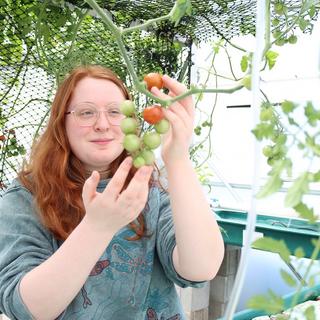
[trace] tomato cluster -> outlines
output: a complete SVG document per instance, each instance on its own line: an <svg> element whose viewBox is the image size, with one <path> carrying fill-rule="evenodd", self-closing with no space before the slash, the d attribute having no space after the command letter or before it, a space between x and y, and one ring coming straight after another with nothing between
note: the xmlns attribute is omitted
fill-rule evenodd
<svg viewBox="0 0 320 320"><path fill-rule="evenodd" d="M152 165L155 160L155 156L153 152L161 143L161 138L160 134L163 134L168 131L170 124L164 117L164 113L162 107L159 105L150 106L144 109L142 113L142 119L154 127L155 131L146 131L140 138L139 133L139 124L136 112L136 107L133 101L129 100L124 100L120 106L120 112L126 116L122 121L120 125L121 130L125 135L123 143L124 148L133 156L133 165L138 168L144 165ZM155 86L161 89L163 86L161 75L154 73L150 73L144 77L148 90Z"/></svg>

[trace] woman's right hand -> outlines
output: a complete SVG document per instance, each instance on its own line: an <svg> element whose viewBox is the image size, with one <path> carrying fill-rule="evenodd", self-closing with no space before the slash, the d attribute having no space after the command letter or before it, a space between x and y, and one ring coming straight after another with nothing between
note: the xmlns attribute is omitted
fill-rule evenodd
<svg viewBox="0 0 320 320"><path fill-rule="evenodd" d="M96 189L100 179L98 171L93 171L92 175L87 179L83 187L82 196L86 212L84 219L93 229L94 231L103 233L114 234L119 230L137 218L145 206L148 196L149 187L148 183L153 170L152 166L144 166L138 169L126 189L121 192L128 174L132 166L132 157L127 157L121 164L103 192L101 193L97 192Z"/></svg>

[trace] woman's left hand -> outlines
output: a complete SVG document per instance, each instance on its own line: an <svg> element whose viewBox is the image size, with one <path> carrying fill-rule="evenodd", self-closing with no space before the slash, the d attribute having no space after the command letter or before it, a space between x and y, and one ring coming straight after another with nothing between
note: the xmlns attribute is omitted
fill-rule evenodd
<svg viewBox="0 0 320 320"><path fill-rule="evenodd" d="M170 123L170 130L163 136L162 151L162 157L165 164L169 164L179 160L189 159L189 147L192 139L194 120L194 104L191 95L174 103L167 108L164 108L164 113L165 117ZM173 79L166 75L162 77L164 85L169 91L168 95L164 93L155 87L151 88L151 92L162 99L169 99L172 97L178 96L187 91L187 88L181 83Z"/></svg>

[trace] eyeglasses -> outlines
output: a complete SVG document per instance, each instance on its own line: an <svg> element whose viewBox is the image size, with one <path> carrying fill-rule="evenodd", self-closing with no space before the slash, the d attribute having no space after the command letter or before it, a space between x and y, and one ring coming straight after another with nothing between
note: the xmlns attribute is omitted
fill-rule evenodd
<svg viewBox="0 0 320 320"><path fill-rule="evenodd" d="M103 112L109 121L110 125L119 126L121 122L125 117L120 111L119 107L117 105L113 105L104 110L97 110L94 104L88 103L80 103L74 107L74 109L65 113L66 115L71 114L73 115L79 126L85 127L94 126L99 117L101 112Z"/></svg>

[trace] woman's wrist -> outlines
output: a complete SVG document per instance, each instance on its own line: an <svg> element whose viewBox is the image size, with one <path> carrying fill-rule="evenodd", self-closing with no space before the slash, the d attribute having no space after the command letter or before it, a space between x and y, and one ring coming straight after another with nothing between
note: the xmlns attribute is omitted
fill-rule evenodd
<svg viewBox="0 0 320 320"><path fill-rule="evenodd" d="M114 235L115 235L116 231L106 230L100 227L96 227L98 226L90 220L87 216L84 216L79 226L82 230L82 231L86 233L87 236L94 238L98 240L106 242L110 242Z"/></svg>
<svg viewBox="0 0 320 320"><path fill-rule="evenodd" d="M188 169L193 168L192 165L192 163L189 157L189 153L188 155L182 156L178 157L180 158L176 158L173 160L167 160L163 159L166 169L166 170L169 174L170 171L176 172L178 170L180 171L185 168Z"/></svg>

